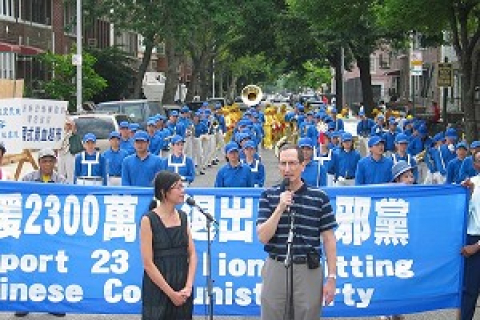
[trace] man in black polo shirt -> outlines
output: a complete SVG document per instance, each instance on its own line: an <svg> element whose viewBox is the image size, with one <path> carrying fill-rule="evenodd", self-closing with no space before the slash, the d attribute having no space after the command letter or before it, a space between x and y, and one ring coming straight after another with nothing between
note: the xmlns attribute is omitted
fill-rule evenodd
<svg viewBox="0 0 480 320"><path fill-rule="evenodd" d="M323 301L327 305L333 301L336 284L336 242L333 230L336 226L335 217L327 195L323 191L306 185L301 178L301 174L304 167L304 160L302 151L296 146L287 145L281 148L279 156L279 169L283 178L289 181L289 185L282 184L264 191L260 197L257 224L257 234L269 256L266 260L262 272L261 319L266 320L283 319L288 310L288 302L287 281L290 277L290 268L293 268L293 290L294 320L318 320ZM321 242L322 237L328 265L328 273L325 284L323 280L323 270L322 266L315 268L311 263L315 258L315 253L321 253ZM284 262L287 255L287 243L290 227L290 218L294 216L295 235L293 239L293 263L287 269Z"/></svg>

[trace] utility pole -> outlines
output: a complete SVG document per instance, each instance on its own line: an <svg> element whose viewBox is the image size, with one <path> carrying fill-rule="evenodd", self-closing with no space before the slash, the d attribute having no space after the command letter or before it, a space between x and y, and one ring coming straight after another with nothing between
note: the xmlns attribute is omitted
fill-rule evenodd
<svg viewBox="0 0 480 320"><path fill-rule="evenodd" d="M77 0L76 9L77 20L76 23L76 54L73 59L72 63L76 66L76 87L77 91L76 96L76 111L78 112L82 107L82 92L83 94L82 85L82 63L83 65L82 56L82 0Z"/></svg>

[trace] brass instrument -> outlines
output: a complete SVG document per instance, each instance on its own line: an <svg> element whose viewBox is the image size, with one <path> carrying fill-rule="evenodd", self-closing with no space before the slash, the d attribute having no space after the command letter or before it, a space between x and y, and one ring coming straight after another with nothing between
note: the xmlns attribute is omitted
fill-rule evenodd
<svg viewBox="0 0 480 320"><path fill-rule="evenodd" d="M274 152L277 158L279 157L279 153L281 148L286 144L296 144L299 136L297 123L296 121L292 121L287 124L288 132L286 135L279 139L277 143L275 145Z"/></svg>
<svg viewBox="0 0 480 320"><path fill-rule="evenodd" d="M251 106L257 105L261 101L263 94L261 88L255 85L247 85L247 86L243 88L241 92L241 96L243 103L250 107Z"/></svg>
<svg viewBox="0 0 480 320"><path fill-rule="evenodd" d="M421 162L425 160L425 156L427 151L427 149L424 149L423 151L417 154L414 158L417 163Z"/></svg>

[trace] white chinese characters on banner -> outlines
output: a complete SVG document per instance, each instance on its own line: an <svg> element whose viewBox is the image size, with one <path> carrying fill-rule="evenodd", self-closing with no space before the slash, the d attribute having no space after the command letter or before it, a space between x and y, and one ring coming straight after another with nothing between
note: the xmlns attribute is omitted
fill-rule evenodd
<svg viewBox="0 0 480 320"><path fill-rule="evenodd" d="M22 207L22 195L18 193L19 194L4 194L0 195L0 239L8 237L19 238L21 234Z"/></svg>
<svg viewBox="0 0 480 320"><path fill-rule="evenodd" d="M112 195L104 197L105 209L105 219L103 240L107 241L113 238L124 238L126 242L134 242L136 239L136 232L137 228L135 218L136 207L138 203L138 197L126 195Z"/></svg>
<svg viewBox="0 0 480 320"><path fill-rule="evenodd" d="M197 208L189 206L188 204L184 203L180 209L188 214L190 220L190 224L192 235L193 240L202 241L207 241L208 239L206 218ZM194 196L194 200L199 207L206 212L210 213L211 215L215 217L215 196L211 195L205 196ZM213 240L216 234L216 230L213 224L210 230L210 239ZM185 195L185 200L190 196Z"/></svg>
<svg viewBox="0 0 480 320"><path fill-rule="evenodd" d="M242 241L248 243L252 243L254 230L252 218L253 218L253 198L244 198L244 204L242 207L242 197L236 197L230 198L226 197L222 197L220 201L221 203L220 211L221 215L219 237L219 242L238 241Z"/></svg>
<svg viewBox="0 0 480 320"><path fill-rule="evenodd" d="M409 203L402 199L383 199L375 203L375 210L377 214L375 225L375 243L379 245L384 242L387 245L391 244L396 245L398 244L407 245L409 236L407 221L407 217L409 210Z"/></svg>
<svg viewBox="0 0 480 320"><path fill-rule="evenodd" d="M352 244L355 245L360 245L370 237L371 233L370 225L368 219L371 206L371 197L336 197L336 216L338 227L335 232L337 241L342 241L343 244L348 245Z"/></svg>

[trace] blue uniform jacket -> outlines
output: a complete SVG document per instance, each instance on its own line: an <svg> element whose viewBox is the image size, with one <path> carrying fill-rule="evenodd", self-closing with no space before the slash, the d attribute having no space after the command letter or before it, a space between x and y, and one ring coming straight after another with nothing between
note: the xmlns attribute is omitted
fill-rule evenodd
<svg viewBox="0 0 480 320"><path fill-rule="evenodd" d="M76 183L77 178L82 177L98 177L102 178L103 185L107 185L107 168L105 159L102 154L97 151L94 152L94 154L89 154L85 151L84 151L77 154L75 158L74 183Z"/></svg>
<svg viewBox="0 0 480 320"><path fill-rule="evenodd" d="M372 128L375 126L375 122L371 119L367 119L360 120L357 125L357 135L360 136L367 137L371 135Z"/></svg>
<svg viewBox="0 0 480 320"><path fill-rule="evenodd" d="M183 180L187 181L190 183L194 181L195 175L195 169L193 161L191 158L184 155L180 157L171 154L161 159L162 163L161 170L166 170L177 173L181 176Z"/></svg>
<svg viewBox="0 0 480 320"><path fill-rule="evenodd" d="M462 180L460 180L460 171L462 164L464 160L460 160L459 158L455 158L448 163L447 167L447 171L446 184L458 184L462 182Z"/></svg>
<svg viewBox="0 0 480 320"><path fill-rule="evenodd" d="M395 150L395 139L399 132L398 131L394 132L388 131L384 133L383 138L385 141L385 151L389 151L394 152Z"/></svg>
<svg viewBox="0 0 480 320"><path fill-rule="evenodd" d="M338 131L343 131L344 129L344 123L342 119L337 119L334 121L335 125L335 129L333 130Z"/></svg>
<svg viewBox="0 0 480 320"><path fill-rule="evenodd" d="M156 134L152 135L154 136L150 136L149 146L148 148L150 153L156 155L158 155L163 148L164 145L162 137Z"/></svg>
<svg viewBox="0 0 480 320"><path fill-rule="evenodd" d="M236 188L245 187L254 187L253 178L251 171L249 166L241 163L237 166L233 167L228 163L218 170L215 182L214 187L232 187Z"/></svg>
<svg viewBox="0 0 480 320"><path fill-rule="evenodd" d="M305 167L301 175L302 178L307 185L313 187L317 187L326 186L327 182L327 172L325 166L321 165L320 161L315 160L311 160Z"/></svg>
<svg viewBox="0 0 480 320"><path fill-rule="evenodd" d="M135 153L133 138L125 139L121 138L120 141L120 149L125 150L129 155Z"/></svg>
<svg viewBox="0 0 480 320"><path fill-rule="evenodd" d="M161 170L162 162L161 158L155 155L149 154L143 160L138 157L136 153L125 158L122 167L122 186L152 187L154 179L156 174Z"/></svg>
<svg viewBox="0 0 480 320"><path fill-rule="evenodd" d="M461 166L458 179L459 177L460 182L462 182L466 179L475 176L480 173L480 172L477 172L473 166L473 160L472 156L468 156L463 162Z"/></svg>
<svg viewBox="0 0 480 320"><path fill-rule="evenodd" d="M103 152L103 155L107 163L107 172L109 176L117 177L121 177L122 170L122 166L124 158L128 156L128 153L124 150L120 149L117 151L112 150L114 149L109 148Z"/></svg>
<svg viewBox="0 0 480 320"><path fill-rule="evenodd" d="M379 184L391 182L392 176L392 169L393 163L391 158L382 157L379 161L374 160L370 155L361 159L358 163L355 179L355 184L358 185Z"/></svg>
<svg viewBox="0 0 480 320"><path fill-rule="evenodd" d="M265 178L265 168L263 164L259 159L255 159L251 164L247 163L245 159L241 161L243 162L242 163L249 166L252 174L253 176L253 182L255 187L262 187L264 186Z"/></svg>
<svg viewBox="0 0 480 320"><path fill-rule="evenodd" d="M340 176L348 179L355 178L358 162L360 161L361 157L357 150L351 150L350 152L346 152L342 147L332 154L332 159L330 163L328 173L333 174L336 180Z"/></svg>

